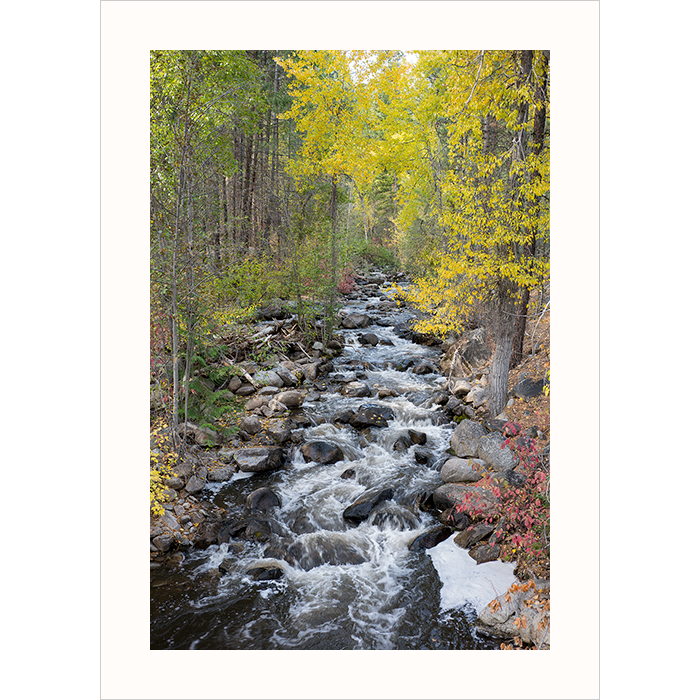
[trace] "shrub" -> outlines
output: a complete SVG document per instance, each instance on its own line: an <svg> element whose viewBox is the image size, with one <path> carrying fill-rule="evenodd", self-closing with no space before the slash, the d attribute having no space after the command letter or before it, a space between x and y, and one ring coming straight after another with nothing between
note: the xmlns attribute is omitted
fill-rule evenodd
<svg viewBox="0 0 700 700"><path fill-rule="evenodd" d="M509 421L503 428L504 440L501 447L509 447L519 460L519 473L526 479L522 486L495 484L491 476L487 475L481 481L501 500L496 513L485 519L489 522L499 521L494 536L501 541L501 558L508 560L517 559L525 570L537 569L539 575L548 575L549 565L549 522L550 514L548 461L538 454L534 440L521 434L521 426ZM467 495L456 508L458 512L476 515Z"/></svg>

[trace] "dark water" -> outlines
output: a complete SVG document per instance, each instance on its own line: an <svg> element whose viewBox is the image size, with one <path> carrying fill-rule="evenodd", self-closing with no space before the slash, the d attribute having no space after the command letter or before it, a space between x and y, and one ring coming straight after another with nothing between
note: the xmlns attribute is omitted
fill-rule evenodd
<svg viewBox="0 0 700 700"><path fill-rule="evenodd" d="M186 553L182 564L168 573L156 572L151 587L151 649L287 649L320 650L378 649L493 649L498 643L478 635L471 626L477 613L468 602L452 610L441 610L441 581L429 553L408 551L408 546L421 532L439 525L435 518L415 507L416 496L443 484L435 464L442 465L454 426L445 426L433 401L442 379L436 374L419 375L397 369L414 357L439 363L439 351L401 339L389 327L376 325L361 331L344 331L348 345L335 365L338 372L357 370L358 361L368 367L362 380L375 389L372 398L346 398L339 393L323 394L317 402L305 403L301 410L313 423L303 431L304 440L321 439L340 446L346 459L328 466L305 462L298 450L282 470L239 478L207 488L200 496L234 512L242 512L246 496L258 487L269 486L283 503L271 513L276 532L272 541L295 542L301 565L264 557L269 543L237 541ZM349 426L340 428L330 423L331 417L344 408L356 409L367 402L391 407L396 417L386 428L374 428L360 434ZM368 490L393 488L393 499L385 502L357 527L342 519L343 510ZM400 453L392 445L410 428L427 434L427 444ZM285 572L279 580L255 581L247 570L272 561ZM370 331L394 345L361 346L358 341L359 334ZM397 397L375 398L378 387L396 390ZM416 448L430 453L429 464L418 464ZM396 312L381 317L395 322L407 318ZM348 467L356 471L353 479L340 478Z"/></svg>

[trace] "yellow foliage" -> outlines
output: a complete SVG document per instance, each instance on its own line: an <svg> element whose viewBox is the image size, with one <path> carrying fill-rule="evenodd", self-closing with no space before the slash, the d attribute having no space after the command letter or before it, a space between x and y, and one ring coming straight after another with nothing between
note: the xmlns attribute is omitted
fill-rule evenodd
<svg viewBox="0 0 700 700"><path fill-rule="evenodd" d="M177 456L171 447L166 420L160 419L154 423L151 430L150 473L150 495L151 511L154 516L162 515L164 511L163 504L165 500L166 481L174 476L172 469L177 461Z"/></svg>

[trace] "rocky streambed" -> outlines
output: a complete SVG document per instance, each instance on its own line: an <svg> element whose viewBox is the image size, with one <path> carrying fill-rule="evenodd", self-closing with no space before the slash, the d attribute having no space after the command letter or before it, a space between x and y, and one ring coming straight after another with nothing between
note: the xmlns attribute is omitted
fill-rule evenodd
<svg viewBox="0 0 700 700"><path fill-rule="evenodd" d="M229 392L248 397L237 437L223 445L218 435L193 423L181 426L192 444L187 459L175 468L163 516L151 522L151 649L496 649L502 639L518 635L528 642L548 649L549 635L536 608L525 616L523 601L508 592L515 579L512 565L498 560L500 545L496 486L506 487L523 479L518 459L502 442L508 415L484 419L489 353L483 329L476 329L459 349L460 376L454 376L455 356L436 339L412 331L412 314L387 295L390 281L380 274L364 279L340 312L340 334L326 345L318 343L271 357L265 365L243 362L227 384ZM278 332L287 315L283 310L267 309L270 319L261 321L256 333ZM547 595L548 582L537 582L542 596ZM471 507L467 514L458 506L467 500Z"/></svg>

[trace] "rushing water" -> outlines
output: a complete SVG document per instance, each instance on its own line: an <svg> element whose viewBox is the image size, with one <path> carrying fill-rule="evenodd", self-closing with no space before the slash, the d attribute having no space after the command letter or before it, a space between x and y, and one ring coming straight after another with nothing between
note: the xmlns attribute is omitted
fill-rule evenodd
<svg viewBox="0 0 700 700"><path fill-rule="evenodd" d="M323 392L319 400L305 403L301 411L312 423L302 431L303 441L322 440L339 445L346 459L327 465L304 461L298 447L282 470L248 475L238 474L226 484L212 484L200 495L231 512L242 512L246 496L261 486L271 487L283 504L272 511L273 540L265 543L236 540L203 550L188 551L178 570L155 581L151 591L151 649L302 649L306 650L391 649L492 649L497 643L479 635L473 628L477 610L508 588L513 579L511 566L496 562L478 565L450 539L427 551L413 552L407 547L420 534L440 524L433 516L416 507L416 497L442 485L438 468L444 460L454 426L446 425L434 400L442 378L437 373L420 375L402 369L411 360L439 361L439 350L402 340L389 326L377 325L359 331L345 330L346 350L334 363L337 373L361 372L361 380L373 388L373 398L349 398L338 392ZM387 427L357 431L350 426L332 423L333 416L347 408L355 410L367 402L392 408L394 416ZM391 487L394 496L374 509L370 517L356 526L344 520L342 511L367 491ZM402 451L393 450L395 441L410 428L426 434L427 444ZM265 554L274 540L294 544L295 564ZM278 580L254 581L249 569L271 563L284 571ZM376 347L360 345L359 335L373 331L381 340ZM403 312L382 313L383 323L405 320ZM377 388L393 389L397 395L376 399ZM340 477L347 469L354 469L354 478ZM346 311L363 311L365 307L357 304Z"/></svg>

